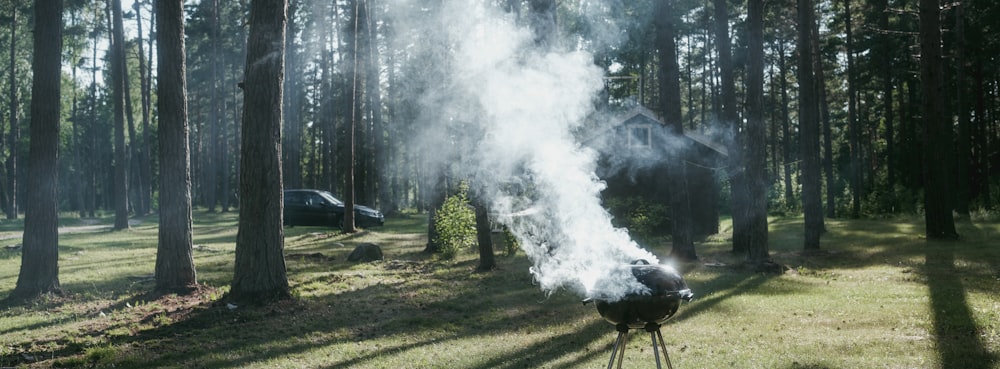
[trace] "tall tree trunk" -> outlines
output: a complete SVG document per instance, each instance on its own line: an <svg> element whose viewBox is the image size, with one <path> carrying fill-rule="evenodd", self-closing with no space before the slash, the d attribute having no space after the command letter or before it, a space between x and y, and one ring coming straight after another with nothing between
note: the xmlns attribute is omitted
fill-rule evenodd
<svg viewBox="0 0 1000 369"><path fill-rule="evenodd" d="M329 32L320 32L323 54L320 58L322 105L320 109L326 112L320 117L321 123L320 130L323 136L319 156L322 160L321 186L336 192L341 187L338 181L340 167L338 157L338 139L336 114L338 105L343 104L341 111L345 123L348 119L350 99L347 98L348 84L349 79L345 76L340 82L344 84L344 92L340 94L339 102L333 91L332 56L334 51L327 49L331 43ZM348 68L344 58L346 48L343 44L343 32L338 32L337 49L340 56L339 60L344 69ZM330 29L341 29L336 1L332 4L333 24ZM321 22L325 23L329 22L327 10L321 8ZM322 2L316 4L321 6Z"/></svg>
<svg viewBox="0 0 1000 369"><path fill-rule="evenodd" d="M156 0L156 7L161 19L157 24L158 53L157 70L157 107L159 114L159 155L160 171L158 247L155 268L155 289L163 293L188 291L197 284L193 255L192 210L189 133L187 117L187 103L183 0Z"/></svg>
<svg viewBox="0 0 1000 369"><path fill-rule="evenodd" d="M89 87L90 112L84 132L84 146L88 152L87 157L96 158L98 157L97 151L99 146L97 143L97 108L98 104L97 87L97 57L99 32L92 32L93 38L93 43L91 59L92 63L91 70L91 83ZM84 183L86 215L92 218L96 216L97 198L97 160L83 160L85 170Z"/></svg>
<svg viewBox="0 0 1000 369"><path fill-rule="evenodd" d="M379 8L370 4L376 0L366 1L367 7L366 25L367 55L366 84L369 109L372 113L371 118L371 158L368 178L369 186L369 193L372 198L369 202L373 206L384 207L390 195L389 188L390 179L387 162L387 150L385 137L387 130L382 111L382 98L380 73L381 67L379 62L378 45L378 31L377 27L378 21L373 10Z"/></svg>
<svg viewBox="0 0 1000 369"><path fill-rule="evenodd" d="M34 5L35 17L32 69L33 74L31 104L30 141L28 163L28 186L26 190L26 203L21 264L17 282L8 299L13 301L33 298L41 294L61 291L58 275L58 220L57 216L58 188L58 176L59 126L61 106L61 84L62 18L63 0L36 0Z"/></svg>
<svg viewBox="0 0 1000 369"><path fill-rule="evenodd" d="M728 149L729 155L729 160L732 202L733 236L733 252L739 254L746 254L749 249L749 227L747 220L749 202L745 164L743 154L744 141L740 133L739 115L737 110L731 44L728 25L729 19L727 0L714 0L714 8L716 45L718 52L718 67L721 83L721 103L722 107L720 117L723 128L730 132L732 140Z"/></svg>
<svg viewBox="0 0 1000 369"><path fill-rule="evenodd" d="M129 229L128 218L129 213L128 202L128 191L127 170L128 166L127 149L125 143L125 97L125 67L124 36L121 4L121 0L111 0L111 5L113 28L112 36L113 40L112 45L111 67L114 126L114 150L115 154L114 177L115 220L113 228L117 230Z"/></svg>
<svg viewBox="0 0 1000 369"><path fill-rule="evenodd" d="M818 250L820 246L820 236L823 230L823 218L821 198L820 152L819 125L815 84L812 57L812 23L814 19L815 9L812 0L798 0L798 38L799 66L798 70L799 90L800 145L802 160L802 198L804 218L804 250Z"/></svg>
<svg viewBox="0 0 1000 369"><path fill-rule="evenodd" d="M862 190L862 174L861 167L862 163L861 134L861 128L857 118L857 98L854 77L854 54L851 10L850 5L850 0L844 0L846 44L847 65L848 109L848 123L850 154L850 181L852 199L851 218L859 218L861 214Z"/></svg>
<svg viewBox="0 0 1000 369"><path fill-rule="evenodd" d="M749 26L747 72L747 109L746 142L748 143L746 161L747 194L749 199L746 223L748 228L748 248L747 261L753 265L761 265L770 262L768 239L767 200L768 180L766 174L766 124L764 120L764 18L764 0L747 0Z"/></svg>
<svg viewBox="0 0 1000 369"><path fill-rule="evenodd" d="M665 0L657 4L656 41L660 62L659 69L660 110L668 129L679 135L683 130L679 77L680 71L677 60L676 29L673 8L673 0ZM671 256L679 259L688 261L697 259L693 241L690 200L686 167L687 157L672 157L667 159L667 170L672 227L672 243Z"/></svg>
<svg viewBox="0 0 1000 369"><path fill-rule="evenodd" d="M982 197L981 203L986 210L990 210L993 208L992 197L990 190L990 162L987 154L990 142L995 140L988 137L989 130L988 121L985 117L986 109L986 90L983 71L983 60L985 56L980 54L976 56L974 77L975 85L975 110L977 134L975 136L975 149L978 153L976 163L977 170L973 172L975 176L972 183L978 183L977 188Z"/></svg>
<svg viewBox="0 0 1000 369"><path fill-rule="evenodd" d="M68 120L70 124L67 146L70 153L70 163L67 171L69 178L77 179L82 178L83 174L80 168L80 143L78 134L79 132L78 128L81 120L79 89L74 88L71 92L70 103L70 116ZM82 208L80 186L73 186L65 196L69 200L70 210L80 211ZM70 68L70 80L77 81L80 64L74 63ZM70 27L80 24L77 10L71 10L69 20ZM0 199L2 196L2 186L0 186ZM4 174L0 166L0 177ZM0 126L0 132L4 131L1 124ZM0 153L2 150L2 144L0 144Z"/></svg>
<svg viewBox="0 0 1000 369"><path fill-rule="evenodd" d="M226 95L226 91L222 86L226 86L226 75L225 71L220 71L219 104L219 121L218 176L218 191L220 210L227 213L230 209L231 191L231 158L229 126L226 113L228 109ZM219 64L225 66L225 54L220 57Z"/></svg>
<svg viewBox="0 0 1000 369"><path fill-rule="evenodd" d="M768 87L770 90L767 103L769 110L770 116L765 118L769 120L768 141L768 145L771 149L767 151L770 156L769 161L770 166L769 171L770 180L776 184L780 183L781 177L781 162L780 155L781 151L779 143L779 122L782 118L780 111L781 107L780 96L781 96L780 85L776 76L775 69L782 69L777 65L771 65L768 69ZM772 55L777 54L778 50L777 44L779 43L776 39L771 50ZM778 56L779 60L784 56ZM780 78L784 79L784 75Z"/></svg>
<svg viewBox="0 0 1000 369"><path fill-rule="evenodd" d="M387 54L387 95L389 100L386 104L386 118L384 164L383 170L386 171L387 182L381 185L387 188L383 202L380 206L381 211L388 215L394 215L398 213L403 190L401 180L403 165L400 160L394 160L398 157L399 143L395 140L400 134L400 125L396 122L403 122L402 118L397 120L399 110L399 97L396 73L396 65L395 61L396 51L390 50ZM393 25L388 25L390 32Z"/></svg>
<svg viewBox="0 0 1000 369"><path fill-rule="evenodd" d="M222 78L220 49L221 41L219 14L219 0L210 0L209 7L209 41L211 48L209 56L210 64L210 75L208 83L209 95L207 124L208 138L205 142L207 147L203 161L206 165L205 174L205 202L209 212L215 212L219 202L219 181L224 172L224 168L220 165L222 159L221 144L224 138L221 134L220 128L222 117L221 101L223 97L219 86Z"/></svg>
<svg viewBox="0 0 1000 369"><path fill-rule="evenodd" d="M488 271L496 269L497 265L495 260L493 240L489 217L489 208L487 203L481 194L475 194L472 200L475 213L475 218L477 239L479 255L479 264L476 269L479 271Z"/></svg>
<svg viewBox="0 0 1000 369"><path fill-rule="evenodd" d="M369 74L368 44L369 0L363 0L358 8L357 33L355 50L358 54L355 74L357 78L354 88L358 90L359 95L356 101L357 107L353 155L356 159L354 166L355 200L364 203L373 203L373 173L372 164L374 160L372 138L373 120L374 110L371 104L372 98L368 81Z"/></svg>
<svg viewBox="0 0 1000 369"><path fill-rule="evenodd" d="M240 186L240 213L236 247L234 275L229 297L234 301L263 302L291 298L283 255L282 209L283 205L281 161L281 129L285 34L287 5L285 0L256 0L251 3L248 41L245 68L243 127L242 132Z"/></svg>
<svg viewBox="0 0 1000 369"><path fill-rule="evenodd" d="M811 27L814 40L812 50L812 55L816 80L816 91L819 107L818 113L822 131L822 142L823 146L822 163L826 187L826 217L836 217L836 179L834 175L834 164L832 124L830 117L826 83L824 61L821 53L819 24L814 19Z"/></svg>
<svg viewBox="0 0 1000 369"><path fill-rule="evenodd" d="M129 187L134 193L129 197L133 202L129 208L134 210L135 215L145 215L147 212L146 204L142 203L141 195L145 190L145 185L138 169L140 156L140 148L141 144L136 130L131 93L130 78L128 78L127 63L123 63L123 70L124 76L123 81L124 115L126 119L129 145L127 155L130 157L126 161L130 167L127 169L128 179L131 183Z"/></svg>
<svg viewBox="0 0 1000 369"><path fill-rule="evenodd" d="M284 188L302 188L302 172L301 168L302 162L302 132L303 128L299 116L299 73L288 73L285 80L284 135L284 140L282 144L284 184ZM294 44L294 36L297 30L296 14L300 1L292 0L289 4L288 30L286 34L286 63L289 70L298 70L297 45Z"/></svg>
<svg viewBox="0 0 1000 369"><path fill-rule="evenodd" d="M143 32L140 2L135 2L132 7L136 11L138 57L140 80L141 110L142 118L141 124L142 130L142 137L134 143L137 148L137 155L134 160L137 164L140 183L146 184L139 191L137 200L141 205L144 214L151 210L152 180L150 153L150 149L152 136L150 132L151 88L150 78L151 74L146 70L148 63L144 53Z"/></svg>
<svg viewBox="0 0 1000 369"><path fill-rule="evenodd" d="M793 158L791 127L789 110L790 102L788 91L788 68L784 44L779 41L779 72L781 75L781 110L782 150L783 175L784 189L786 202L790 208L796 204L792 181L793 169L794 165Z"/></svg>
<svg viewBox="0 0 1000 369"><path fill-rule="evenodd" d="M236 175L232 178L237 182L232 184L233 188L236 189L234 195L237 199L241 197L240 193L242 186L240 182L242 170L242 150L240 146L232 150L233 158L234 172ZM242 114L243 104L234 103L231 114L232 124L234 128L233 137L235 146L242 142ZM232 81L242 81L243 67L240 63L233 63L232 70ZM247 32L246 27L237 27L237 39L244 43L247 38ZM248 14L248 9L247 0L238 0L238 14ZM230 90L233 101L240 101L239 95L243 89L233 88ZM237 60L245 60L247 53L246 48L241 48Z"/></svg>
<svg viewBox="0 0 1000 369"><path fill-rule="evenodd" d="M16 65L16 47L17 41L16 32L18 23L17 18L17 6L12 6L10 37L9 62L9 75L8 79L9 89L9 114L10 132L8 138L8 147L9 153L6 163L7 183L1 185L5 186L8 194L7 203L3 204L7 219L17 219L19 211L18 206L18 187L17 183L18 173L18 160L20 136L20 124L18 120L18 111ZM4 136L0 130L0 139Z"/></svg>
<svg viewBox="0 0 1000 369"><path fill-rule="evenodd" d="M944 116L944 88L941 44L940 11L938 0L919 0L919 20L921 79L923 94L923 108L925 153L924 183L925 181L924 199L926 231L927 239L954 239L958 237L954 223L951 188L952 174L951 167L954 163L953 135L950 120Z"/></svg>
<svg viewBox="0 0 1000 369"><path fill-rule="evenodd" d="M230 122L227 116L228 107L227 92L226 86L232 86L234 83L227 83L227 73L223 68L226 64L226 54L221 51L223 40L221 35L223 31L221 27L220 21L216 21L216 32L220 34L219 38L220 48L218 62L220 67L218 72L219 116L218 122L219 126L219 159L218 163L219 167L219 193L221 211L226 212L230 210L232 198L231 169L232 157L230 147L232 143L230 132ZM217 18L221 19L223 15L218 13L222 11L221 7L217 12Z"/></svg>
<svg viewBox="0 0 1000 369"><path fill-rule="evenodd" d="M351 53L353 58L350 67L351 86L349 92L351 96L351 115L347 127L347 135L345 151L347 164L345 173L344 200L344 213L342 230L346 233L356 232L355 217L354 211L355 199L356 141L356 135L359 117L361 113L361 100L363 96L359 84L358 75L359 63L358 59L359 55L359 38L361 2L366 0L352 0L353 6L353 37Z"/></svg>
<svg viewBox="0 0 1000 369"><path fill-rule="evenodd" d="M435 220L437 213L443 205L447 197L447 179L444 173L444 166L432 164L434 167L426 172L428 177L426 181L424 194L427 202L428 212L428 220L427 243L423 253L436 253L440 251L439 234Z"/></svg>
<svg viewBox="0 0 1000 369"><path fill-rule="evenodd" d="M919 111L921 106L918 85L918 81L913 78L906 78L905 83L908 103L906 104L907 108L903 110L906 116L902 120L905 124L906 128L902 134L906 136L905 142L909 145L904 145L910 148L909 155L900 155L907 158L908 177L907 181L913 189L921 188L924 186L923 179L923 152L926 148L924 145L924 140L919 136Z"/></svg>
<svg viewBox="0 0 1000 369"><path fill-rule="evenodd" d="M956 1L955 6L955 17L956 21L954 30L955 44L955 66L956 70L955 81L955 110L958 115L958 123L955 171L954 207L958 216L967 219L970 215L970 178L971 140L970 119L966 105L965 90L966 86L965 27L963 1Z"/></svg>
<svg viewBox="0 0 1000 369"><path fill-rule="evenodd" d="M696 50L693 46L692 48L694 36L693 32L688 34L686 38L687 48L685 71L686 77L687 101L687 115L688 127L692 130L696 129L695 116L695 101L693 68L694 66L694 55Z"/></svg>
<svg viewBox="0 0 1000 369"><path fill-rule="evenodd" d="M895 208L896 200L896 161L894 116L893 109L893 72L892 35L888 33L889 23L889 5L888 0L878 0L874 6L875 10L881 12L878 18L878 27L881 32L879 42L880 54L878 62L882 75L882 86L883 116L885 120L885 136L886 147L885 156L887 176L885 192L890 195L890 201Z"/></svg>
<svg viewBox="0 0 1000 369"><path fill-rule="evenodd" d="M701 75L702 85L700 100L700 118L701 122L708 122L708 109L709 103L708 96L708 92L712 83L711 78L709 65L711 64L711 29L709 12L704 10L702 21L704 25L704 48L701 59L702 69Z"/></svg>

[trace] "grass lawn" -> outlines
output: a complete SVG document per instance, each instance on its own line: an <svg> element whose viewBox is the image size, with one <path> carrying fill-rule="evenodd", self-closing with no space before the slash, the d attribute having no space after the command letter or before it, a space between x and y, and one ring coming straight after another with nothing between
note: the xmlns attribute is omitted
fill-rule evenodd
<svg viewBox="0 0 1000 369"><path fill-rule="evenodd" d="M349 235L313 227L286 228L286 265L295 300L261 307L229 306L218 300L229 288L234 258L236 214L195 214L195 262L203 288L191 296L150 296L157 238L156 217L143 218L128 231L109 232L110 218L90 222L66 217L61 224L75 227L60 236L60 279L66 295L45 297L27 305L0 306L0 367L72 368L605 368L616 336L615 328L601 319L593 305L583 305L579 297L561 292L548 297L532 285L525 256L499 256L500 270L476 274L477 253L470 251L449 262L421 253L426 240L424 215L389 219L386 226ZM757 274L739 267L740 258L731 255L728 234L717 235L697 245L701 261L677 266L696 295L662 329L675 368L1000 368L1000 222L960 223L961 242L925 241L921 219L863 220L828 220L821 253L803 255L801 249L802 218L777 218L770 224L770 245L774 260L791 268L785 274ZM15 285L20 264L19 235L21 221L5 221L0 224L0 298L6 297ZM626 348L624 368L655 368L648 334L635 330ZM386 255L385 261L358 264L347 262L346 255L360 242L380 243ZM650 247L655 254L668 255L667 243Z"/></svg>

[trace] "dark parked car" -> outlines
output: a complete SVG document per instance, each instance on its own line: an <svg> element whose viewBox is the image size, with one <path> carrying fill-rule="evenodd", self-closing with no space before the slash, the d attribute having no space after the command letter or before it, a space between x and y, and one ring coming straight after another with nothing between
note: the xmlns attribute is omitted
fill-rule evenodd
<svg viewBox="0 0 1000 369"><path fill-rule="evenodd" d="M344 203L327 191L307 189L284 190L284 225L289 226L325 226L337 228L341 228L343 223L344 209ZM355 216L355 224L360 227L382 226L384 222L384 217L382 213L369 207L355 204L354 208Z"/></svg>

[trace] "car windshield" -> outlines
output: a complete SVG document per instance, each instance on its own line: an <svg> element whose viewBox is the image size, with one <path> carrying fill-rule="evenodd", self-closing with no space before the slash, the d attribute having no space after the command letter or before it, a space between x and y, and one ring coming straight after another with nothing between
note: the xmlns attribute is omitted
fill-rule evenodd
<svg viewBox="0 0 1000 369"><path fill-rule="evenodd" d="M335 197L330 193L325 191L321 191L320 194L334 205L339 206L343 206L343 202Z"/></svg>

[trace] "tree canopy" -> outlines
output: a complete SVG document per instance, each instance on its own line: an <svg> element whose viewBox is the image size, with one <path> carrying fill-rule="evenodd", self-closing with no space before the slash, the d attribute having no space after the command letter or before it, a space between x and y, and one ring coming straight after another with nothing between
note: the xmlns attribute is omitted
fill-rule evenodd
<svg viewBox="0 0 1000 369"><path fill-rule="evenodd" d="M1000 6L993 0L918 0L716 1L675 0L658 10L659 1L483 1L480 6L519 26L540 45L585 55L604 82L592 99L593 109L571 133L581 140L601 134L599 122L637 105L649 107L680 131L700 134L726 145L732 160L712 166L714 191L722 194L715 208L741 222L747 213L759 230L763 213L805 214L807 248L817 248L823 217L871 217L902 213L927 214L927 237L953 237L951 212L961 218L995 209L1000 201L999 155L1000 128L1000 36L995 25ZM454 9L450 2L415 0L278 1L287 9L280 133L267 139L278 140L283 186L325 189L349 197L346 202L371 205L389 214L405 209L426 211L440 205L444 193L469 175L458 167L482 147L462 148L466 138L496 133L476 131L472 122L483 117L463 113L461 104L490 104L469 99L442 104L441 90L429 86L452 83L462 64L488 55L469 53L461 43L438 37L448 25L434 20ZM167 173L159 135L170 133L159 86L156 30L159 16L150 0L132 2L67 0L61 13L64 25L61 70L61 104L48 106L59 116L57 210L87 217L110 211L136 216L159 210L160 178ZM247 115L247 52L252 0L184 3L187 120L189 124L191 202L200 211L230 211L247 205L241 169ZM8 218L30 214L33 173L26 165L34 136L26 134L34 119L32 82L42 77L32 71L32 27L42 24L40 3L6 2L0 6L0 97L0 204ZM432 119L448 129L427 138ZM674 211L685 202L675 199L658 204ZM525 64L534 55L517 55ZM676 184L666 191L686 192Z"/></svg>

